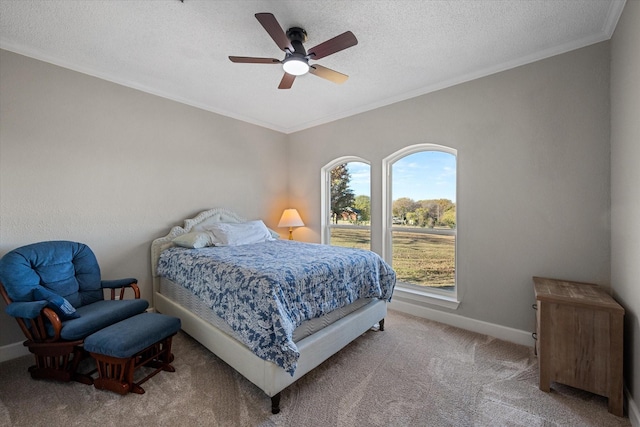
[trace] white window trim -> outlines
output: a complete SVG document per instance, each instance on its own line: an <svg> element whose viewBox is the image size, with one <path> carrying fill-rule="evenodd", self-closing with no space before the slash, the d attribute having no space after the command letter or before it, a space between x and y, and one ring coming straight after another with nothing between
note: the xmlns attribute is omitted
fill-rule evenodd
<svg viewBox="0 0 640 427"><path fill-rule="evenodd" d="M441 295L435 290L430 292L426 292L422 290L418 290L411 286L402 282L398 282L394 290L393 298L400 301L404 301L421 305L433 305L456 310L461 302L455 296L449 295Z"/></svg>
<svg viewBox="0 0 640 427"><path fill-rule="evenodd" d="M456 195L458 194L457 159L457 150L446 146L428 143L423 143L406 147L386 157L382 162L382 187L384 195L382 199L382 248L383 258L392 266L392 204L393 200L392 187L392 167L395 162L409 155L426 151L439 151L454 155L456 159ZM394 293L401 298L415 301L419 303L430 304L455 309L459 306L458 292L459 284L457 279L458 249L457 226L456 229L456 246L455 253L456 261L455 284L453 291L441 291L434 288L425 289L416 285L398 281ZM441 234L436 231L430 234Z"/></svg>
<svg viewBox="0 0 640 427"><path fill-rule="evenodd" d="M321 244L330 244L331 228L330 208L331 198L331 185L330 180L331 178L330 171L339 165L351 162L357 162L367 164L371 169L371 165L369 161L356 156L344 156L333 160L321 169L321 194L323 195L321 198ZM365 228L370 229L370 227L356 226L340 226L337 228ZM370 180L370 195L371 193L371 178Z"/></svg>

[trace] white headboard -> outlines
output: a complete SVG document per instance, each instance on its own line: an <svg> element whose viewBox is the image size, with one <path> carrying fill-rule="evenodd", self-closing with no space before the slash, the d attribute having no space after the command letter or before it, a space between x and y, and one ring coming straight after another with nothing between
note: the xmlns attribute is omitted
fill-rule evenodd
<svg viewBox="0 0 640 427"><path fill-rule="evenodd" d="M246 220L236 213L224 208L215 208L201 212L193 218L184 220L184 226L174 226L169 233L165 236L154 240L151 245L151 264L154 292L158 292L159 280L157 273L157 265L161 252L174 245L173 240L177 236L202 229L207 225L219 222L243 222Z"/></svg>

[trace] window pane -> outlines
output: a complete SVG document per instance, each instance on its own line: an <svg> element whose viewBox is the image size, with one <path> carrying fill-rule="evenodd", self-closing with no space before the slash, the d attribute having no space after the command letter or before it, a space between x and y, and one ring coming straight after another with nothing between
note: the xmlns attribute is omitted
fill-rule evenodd
<svg viewBox="0 0 640 427"><path fill-rule="evenodd" d="M402 157L392 165L392 248L392 264L400 281L423 287L437 287L443 290L455 290L456 205L456 158L454 154L441 151L422 151Z"/></svg>
<svg viewBox="0 0 640 427"><path fill-rule="evenodd" d="M371 249L370 216L370 166L363 162L353 161L340 164L330 170L330 223L328 227L328 243L333 245L366 249Z"/></svg>
<svg viewBox="0 0 640 427"><path fill-rule="evenodd" d="M332 224L370 225L370 165L360 162L349 162L337 166L331 170L331 204L330 204Z"/></svg>
<svg viewBox="0 0 640 427"><path fill-rule="evenodd" d="M396 272L398 280L420 286L429 287L435 287L445 290L452 290L455 285L455 235L442 235L411 232L394 230L392 235L393 255L393 267Z"/></svg>
<svg viewBox="0 0 640 427"><path fill-rule="evenodd" d="M331 228L331 245L363 249L370 249L371 245L371 237L370 229L350 228Z"/></svg>
<svg viewBox="0 0 640 427"><path fill-rule="evenodd" d="M437 151L425 151L406 156L393 164L392 169L393 178L392 189L393 200L392 211L394 225L409 225L432 228L444 227L449 228L456 228L456 222L455 216L456 210L456 159L453 154Z"/></svg>

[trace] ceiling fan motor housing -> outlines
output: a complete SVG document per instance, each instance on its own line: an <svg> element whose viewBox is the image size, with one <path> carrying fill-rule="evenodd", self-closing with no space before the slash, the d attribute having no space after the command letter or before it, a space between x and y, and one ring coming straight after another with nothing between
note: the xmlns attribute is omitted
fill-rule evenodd
<svg viewBox="0 0 640 427"><path fill-rule="evenodd" d="M306 51L303 45L303 43L307 41L307 34L305 30L301 28L297 27L293 27L288 30L286 34L292 45L294 49L294 54L299 54L293 56L306 56Z"/></svg>
<svg viewBox="0 0 640 427"><path fill-rule="evenodd" d="M286 34L290 41L298 40L303 43L307 41L307 34L305 30L299 27L293 27L288 30Z"/></svg>

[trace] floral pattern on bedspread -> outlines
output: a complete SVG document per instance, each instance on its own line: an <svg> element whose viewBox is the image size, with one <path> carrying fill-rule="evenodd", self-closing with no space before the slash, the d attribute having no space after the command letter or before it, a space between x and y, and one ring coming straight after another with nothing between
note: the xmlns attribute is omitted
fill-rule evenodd
<svg viewBox="0 0 640 427"><path fill-rule="evenodd" d="M224 247L210 247L199 249L169 248L160 255L157 273L189 289L229 324L242 340L258 357L272 362L283 368L293 376L296 368L299 352L292 338L294 329L304 321L321 316L361 298L391 299L396 279L394 270L372 251L290 241L279 240L248 245Z"/></svg>

